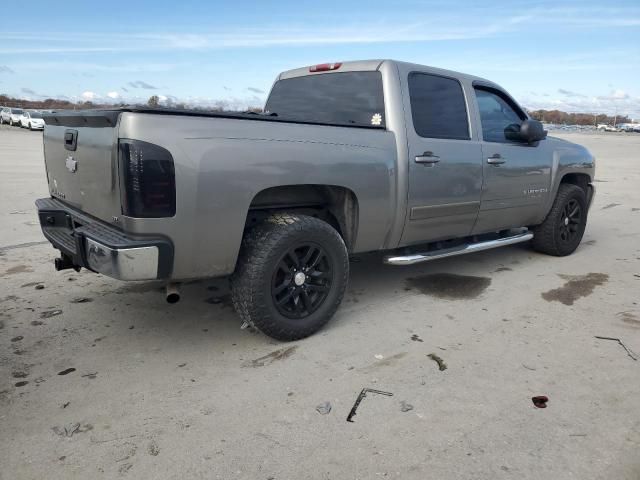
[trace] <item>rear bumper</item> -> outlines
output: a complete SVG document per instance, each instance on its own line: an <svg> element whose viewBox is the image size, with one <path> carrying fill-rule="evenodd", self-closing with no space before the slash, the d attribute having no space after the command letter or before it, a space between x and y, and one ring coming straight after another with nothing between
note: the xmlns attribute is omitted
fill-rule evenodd
<svg viewBox="0 0 640 480"><path fill-rule="evenodd" d="M82 267L121 280L148 280L170 278L173 262L173 246L169 239L161 237L145 237L129 235L104 222L88 216L53 198L44 198L36 201L40 223L44 235L54 247L62 252L73 267Z"/></svg>

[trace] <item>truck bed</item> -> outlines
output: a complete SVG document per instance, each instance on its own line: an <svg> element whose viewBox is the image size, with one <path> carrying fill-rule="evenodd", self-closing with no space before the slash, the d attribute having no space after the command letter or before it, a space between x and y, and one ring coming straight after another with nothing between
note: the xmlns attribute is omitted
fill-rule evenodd
<svg viewBox="0 0 640 480"><path fill-rule="evenodd" d="M133 106L127 106L111 109L71 110L43 114L46 123L50 125L73 127L82 127L86 126L97 127L114 127L120 115L125 112L191 117L218 118L284 123L332 126L365 129L385 129L381 126L340 123L331 123L316 121L302 121L290 119L282 116L248 112L233 112L190 110L171 108L153 108Z"/></svg>

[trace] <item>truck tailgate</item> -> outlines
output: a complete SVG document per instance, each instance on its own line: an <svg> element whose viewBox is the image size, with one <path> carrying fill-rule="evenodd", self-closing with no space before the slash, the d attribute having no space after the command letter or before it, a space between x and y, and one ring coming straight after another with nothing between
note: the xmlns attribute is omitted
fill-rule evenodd
<svg viewBox="0 0 640 480"><path fill-rule="evenodd" d="M121 215L121 202L118 175L117 121L120 111L104 111L103 112L51 114L45 116L44 145L45 160L49 190L52 196L88 214L108 222Z"/></svg>

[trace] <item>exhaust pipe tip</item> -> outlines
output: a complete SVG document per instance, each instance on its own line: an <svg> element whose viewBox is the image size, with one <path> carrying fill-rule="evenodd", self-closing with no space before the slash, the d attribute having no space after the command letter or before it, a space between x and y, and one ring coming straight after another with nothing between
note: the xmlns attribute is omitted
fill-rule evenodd
<svg viewBox="0 0 640 480"><path fill-rule="evenodd" d="M180 297L179 284L177 284L171 283L166 286L166 300L169 304L173 304L177 303L180 299Z"/></svg>

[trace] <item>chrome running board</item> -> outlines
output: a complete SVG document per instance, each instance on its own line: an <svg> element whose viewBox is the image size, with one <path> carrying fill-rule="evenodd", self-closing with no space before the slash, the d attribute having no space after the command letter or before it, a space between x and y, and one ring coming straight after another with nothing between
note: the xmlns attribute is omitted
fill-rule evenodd
<svg viewBox="0 0 640 480"><path fill-rule="evenodd" d="M392 265L407 265L449 257L486 250L509 245L525 242L533 239L533 234L529 232L525 232L516 235L493 240L474 243L465 244L451 248L436 250L424 253L418 253L407 255L390 255L384 257L384 263Z"/></svg>

